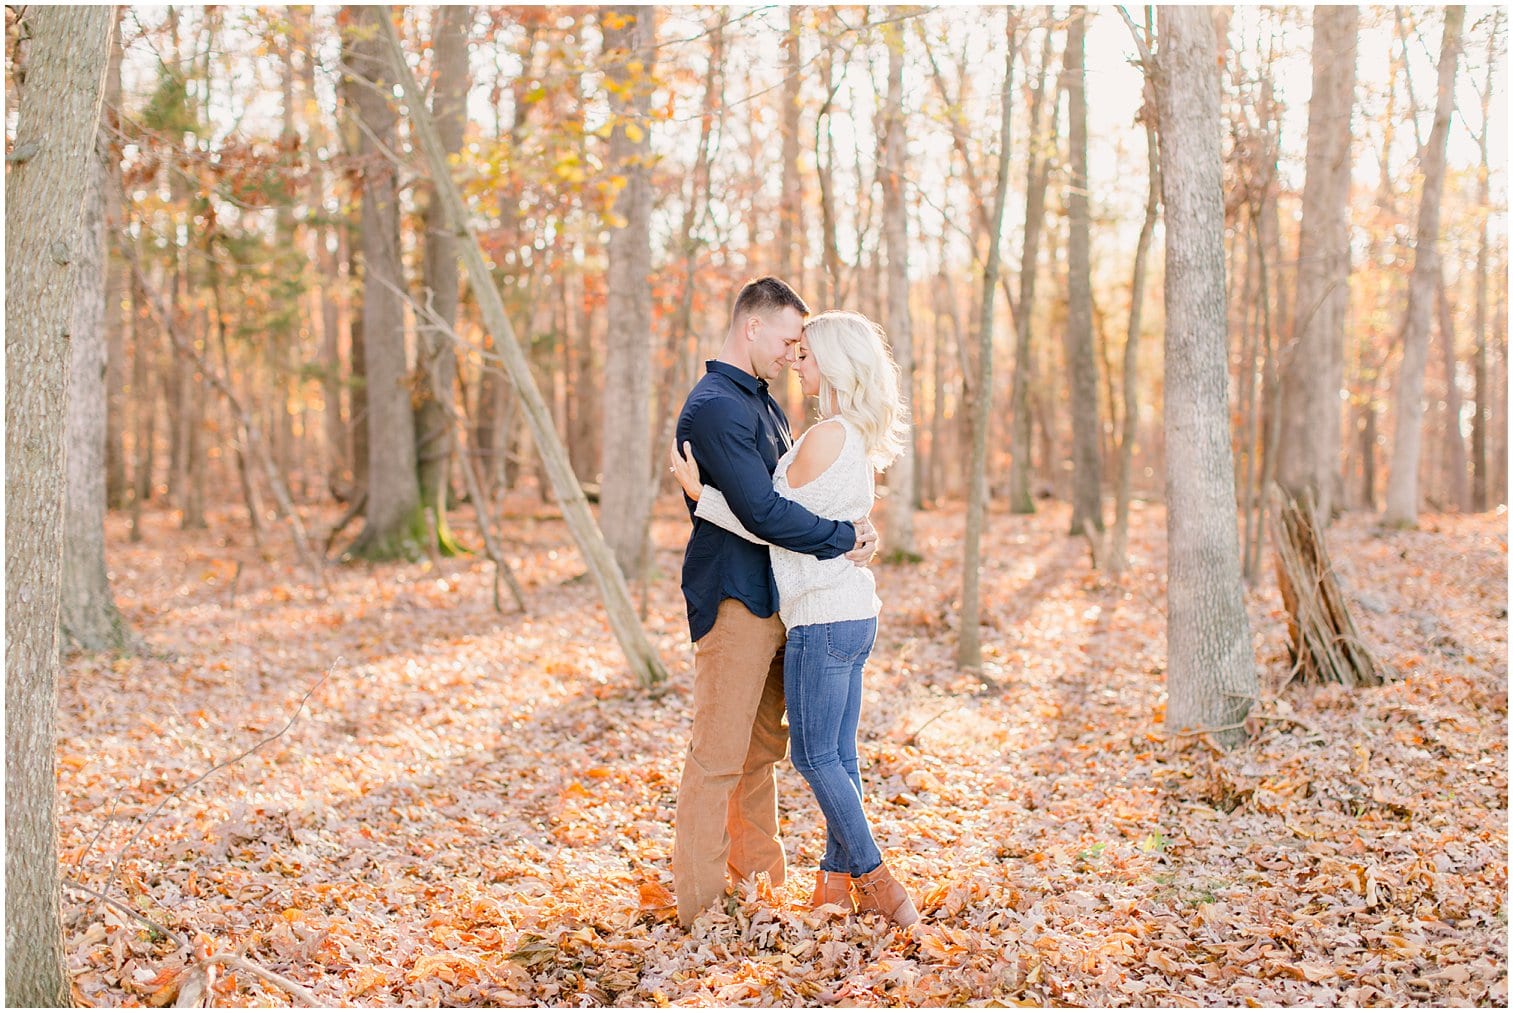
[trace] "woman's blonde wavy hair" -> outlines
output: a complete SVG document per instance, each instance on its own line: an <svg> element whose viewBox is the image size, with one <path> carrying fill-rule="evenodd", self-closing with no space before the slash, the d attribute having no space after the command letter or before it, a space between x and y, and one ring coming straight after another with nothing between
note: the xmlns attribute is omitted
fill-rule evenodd
<svg viewBox="0 0 1513 1013"><path fill-rule="evenodd" d="M822 414L838 413L860 431L868 458L877 470L883 471L905 450L910 411L899 390L899 371L888 348L883 328L860 313L834 310L809 318L803 331L821 376L819 403Z"/></svg>

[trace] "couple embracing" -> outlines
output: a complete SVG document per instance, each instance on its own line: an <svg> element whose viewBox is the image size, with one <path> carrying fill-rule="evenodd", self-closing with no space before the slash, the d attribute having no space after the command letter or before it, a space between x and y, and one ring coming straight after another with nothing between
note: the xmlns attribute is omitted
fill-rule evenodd
<svg viewBox="0 0 1513 1013"><path fill-rule="evenodd" d="M681 577L696 656L692 732L678 797L673 869L679 919L685 929L734 882L765 872L776 887L787 877L778 824L775 767L792 745L793 763L812 788L828 827L811 906L880 914L905 928L919 920L913 902L885 865L864 813L856 742L864 666L874 643L880 606L868 563L878 544L870 520L874 471L890 464L904 448L907 410L899 394L898 374L878 326L855 312L830 312L808 319L808 307L787 283L767 276L744 285L736 299L724 345L689 395L678 421L671 465L690 501L693 525ZM767 388L792 363L805 394L817 398L821 420L794 442L785 416Z"/></svg>

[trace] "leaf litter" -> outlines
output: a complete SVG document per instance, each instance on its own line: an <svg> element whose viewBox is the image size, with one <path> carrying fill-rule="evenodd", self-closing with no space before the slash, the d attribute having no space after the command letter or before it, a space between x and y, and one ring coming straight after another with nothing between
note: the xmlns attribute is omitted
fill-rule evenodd
<svg viewBox="0 0 1513 1013"><path fill-rule="evenodd" d="M1030 518L991 512L984 552L984 672L964 675L953 666L962 522L943 511L918 515L919 563L876 567L885 610L867 682L861 733L866 799L879 844L926 917L916 937L868 920L830 920L802 909L824 837L817 807L791 766L779 770L789 883L748 882L686 933L677 928L669 862L693 671L676 576L687 521L668 501L653 525L659 573L649 591L647 630L672 672L664 692L634 686L559 518L526 498L511 501L505 534L530 612L492 612L489 564L480 558L333 569L330 596L312 589L290 559L263 563L230 513L208 532L177 532L170 513L147 514L139 545L110 519L117 600L147 646L137 657L72 656L59 691L60 850L65 876L170 930L171 937L77 889L65 891L65 928L77 999L98 1005L288 1005L296 988L326 1005L729 1005L1006 1006L1507 1005L1507 548L1505 516L1431 516L1418 531L1378 531L1367 517L1347 517L1330 529L1331 548L1364 635L1400 677L1377 690L1287 686L1286 618L1271 578L1247 596L1262 684L1247 746L1222 754L1203 739L1164 736L1164 515L1154 506L1134 512L1130 571L1118 581L1091 572L1058 504ZM198 776L266 739L259 749L189 788Z"/></svg>

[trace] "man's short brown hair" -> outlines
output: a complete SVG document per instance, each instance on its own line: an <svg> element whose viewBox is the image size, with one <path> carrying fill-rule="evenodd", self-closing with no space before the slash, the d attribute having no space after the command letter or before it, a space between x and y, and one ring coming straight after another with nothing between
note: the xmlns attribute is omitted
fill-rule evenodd
<svg viewBox="0 0 1513 1013"><path fill-rule="evenodd" d="M770 313L787 307L795 309L801 316L808 316L810 311L807 306L791 286L776 277L766 276L747 282L740 290L732 310L731 322L733 326L745 317L754 314L765 316Z"/></svg>

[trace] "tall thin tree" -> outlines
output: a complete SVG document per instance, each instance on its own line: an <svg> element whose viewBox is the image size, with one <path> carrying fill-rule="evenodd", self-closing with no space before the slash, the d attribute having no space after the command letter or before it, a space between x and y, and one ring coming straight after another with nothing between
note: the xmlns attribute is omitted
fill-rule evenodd
<svg viewBox="0 0 1513 1013"><path fill-rule="evenodd" d="M424 213L423 297L430 310L417 318L418 353L417 357L418 403L415 414L416 447L420 495L440 552L450 556L458 550L447 520L456 425L450 410L457 373L457 359L449 333L455 325L459 299L459 266L457 246L432 187ZM442 142L450 158L461 150L467 120L466 103L470 80L468 41L474 9L468 5L446 5L433 8L432 46L434 62L432 110Z"/></svg>
<svg viewBox="0 0 1513 1013"><path fill-rule="evenodd" d="M1134 448L1139 422L1138 353L1142 329L1144 299L1149 252L1159 211L1160 185L1159 150L1156 131L1157 114L1154 91L1147 80L1144 103L1138 117L1145 127L1147 155L1147 195L1144 216L1135 251L1122 375L1123 420L1116 464L1116 492L1115 519L1107 554L1107 568L1112 573L1121 573L1126 567ZM1153 35L1153 10L1149 5L1146 9L1145 37L1148 41Z"/></svg>
<svg viewBox="0 0 1513 1013"><path fill-rule="evenodd" d="M396 185L397 113L392 102L394 73L384 55L381 33L391 15L388 7L348 7L352 35L348 71L361 129L359 146L362 180L362 323L368 444L367 491L364 528L350 550L352 555L373 559L414 558L420 554L426 534L418 484L416 446L404 326L399 217Z"/></svg>
<svg viewBox="0 0 1513 1013"><path fill-rule="evenodd" d="M1222 135L1217 41L1210 10L1203 7L1159 7L1156 77L1166 242L1164 291L1166 305L1164 401L1168 559L1166 727L1171 730L1211 729L1222 744L1244 740L1243 721L1257 693L1258 683L1242 589L1227 388Z"/></svg>
<svg viewBox="0 0 1513 1013"><path fill-rule="evenodd" d="M909 405L913 405L915 364L913 330L909 301L908 208L905 191L907 176L907 136L903 97L903 84L907 34L894 22L883 27L883 39L888 48L888 80L882 130L879 137L883 202L883 231L887 253L887 300L886 331L899 371L900 389ZM887 535L891 557L907 559L916 556L914 525L915 452L912 426L905 450L888 473Z"/></svg>
<svg viewBox="0 0 1513 1013"><path fill-rule="evenodd" d="M65 489L64 415L67 403L70 335L81 228L80 211L90 181L113 12L109 6L31 6L21 13L25 80L19 94L14 146L7 156L5 274L6 313L5 500L5 726L5 993L9 1008L64 1007L71 1004L60 911L55 778L59 600Z"/></svg>
<svg viewBox="0 0 1513 1013"><path fill-rule="evenodd" d="M628 580L641 576L650 505L642 494L651 466L649 405L651 376L652 318L650 221L653 202L649 112L654 80L656 6L606 8L602 14L604 51L608 64L605 77L613 118L606 159L611 171L626 181L616 198L608 248L607 280L608 304L603 409L601 524L607 541Z"/></svg>
<svg viewBox="0 0 1513 1013"><path fill-rule="evenodd" d="M981 291L975 337L978 351L977 372L971 383L972 450L968 466L968 499L963 552L963 587L958 638L957 663L961 669L980 669L982 664L980 634L981 612L980 589L981 544L988 496L987 479L987 448L993 396L992 369L994 301L1001 261L1001 233L1008 188L1014 67L1019 44L1019 13L1011 7L1006 10L1005 39L1005 71L1000 94L1001 112L996 181L991 216L988 220L988 253L982 266Z"/></svg>
<svg viewBox="0 0 1513 1013"><path fill-rule="evenodd" d="M1103 545L1101 434L1097 367L1093 345L1087 145L1087 106L1084 59L1087 7L1072 7L1069 18L1062 87L1068 98L1068 132L1070 173L1066 197L1068 221L1067 282L1068 316L1065 336L1073 430L1073 507L1070 534L1086 536L1092 549L1094 567L1102 565Z"/></svg>
<svg viewBox="0 0 1513 1013"><path fill-rule="evenodd" d="M1351 161L1351 122L1354 102L1358 9L1354 6L1318 6L1313 11L1313 89L1309 104L1306 164L1298 254L1295 330L1281 357L1281 405L1277 471L1278 482L1293 495L1311 494L1320 524L1329 522L1341 443L1340 401L1331 363L1343 354L1350 274L1349 224Z"/></svg>
<svg viewBox="0 0 1513 1013"><path fill-rule="evenodd" d="M1431 321L1440 275L1439 232L1447 145L1465 6L1446 6L1440 49L1438 87L1433 127L1420 155L1423 183L1414 250L1414 262L1403 329L1403 356L1395 386L1396 396L1393 449L1382 522L1392 527L1416 527L1420 501L1419 478L1424 408L1423 399Z"/></svg>

